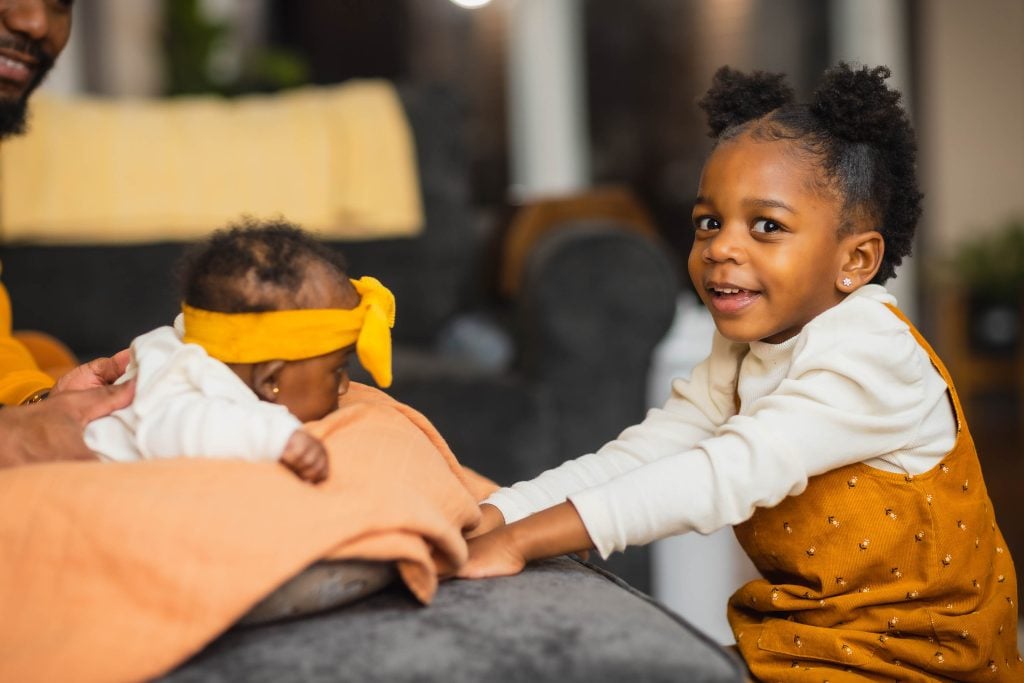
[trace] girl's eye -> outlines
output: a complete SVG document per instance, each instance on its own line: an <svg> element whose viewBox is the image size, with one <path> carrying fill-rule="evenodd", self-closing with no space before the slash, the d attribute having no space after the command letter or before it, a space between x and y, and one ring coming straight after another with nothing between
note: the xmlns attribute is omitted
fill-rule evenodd
<svg viewBox="0 0 1024 683"><path fill-rule="evenodd" d="M695 219L694 224L695 228L700 231L716 230L720 228L721 226L718 220L709 216L702 216Z"/></svg>
<svg viewBox="0 0 1024 683"><path fill-rule="evenodd" d="M782 225L769 219L758 219L753 226L752 231L758 233L775 233L780 231L783 229Z"/></svg>

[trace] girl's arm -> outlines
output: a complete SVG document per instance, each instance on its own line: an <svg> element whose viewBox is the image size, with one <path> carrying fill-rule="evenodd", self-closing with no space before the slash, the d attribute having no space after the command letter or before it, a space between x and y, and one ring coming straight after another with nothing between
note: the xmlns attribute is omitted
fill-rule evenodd
<svg viewBox="0 0 1024 683"><path fill-rule="evenodd" d="M596 452L571 460L532 479L498 491L485 501L500 510L505 522L512 522L565 501L572 494L599 485L664 457L687 451L699 442L714 435L719 426L735 413L735 384L740 360L746 346L732 343L716 333L710 356L695 368L689 380L678 379L673 382L673 393L663 408L650 410L643 422L628 428L616 439L608 443Z"/></svg>
<svg viewBox="0 0 1024 683"><path fill-rule="evenodd" d="M834 324L805 328L804 347L797 351L788 375L774 390L745 406L742 414L730 418L713 437L702 441L692 449L660 459L593 488L572 495L570 499L585 523L602 558L616 550L695 530L704 534L747 520L757 507L772 507L788 496L802 493L810 477L847 465L907 451L908 445L917 443L920 424L933 409L950 411L943 382L926 393L926 379L937 372L910 333L886 308L875 311L852 311Z"/></svg>
<svg viewBox="0 0 1024 683"><path fill-rule="evenodd" d="M776 389L744 406L743 414L728 419L713 435L686 449L665 455L594 486L568 495L578 517L584 521L591 541L602 557L628 546L694 530L705 533L747 520L757 507L772 507L787 496L802 493L810 477L846 465L918 449L920 425L933 410L950 410L944 382L926 389L927 378L937 373L917 342L887 308L863 309L854 308L833 324L809 326L787 377ZM944 450L933 458L937 464Z"/></svg>
<svg viewBox="0 0 1024 683"><path fill-rule="evenodd" d="M457 576L463 578L481 578L512 575L520 572L527 562L591 549L594 545L575 507L569 502L565 502L471 539L468 543L470 555L468 561L459 569Z"/></svg>

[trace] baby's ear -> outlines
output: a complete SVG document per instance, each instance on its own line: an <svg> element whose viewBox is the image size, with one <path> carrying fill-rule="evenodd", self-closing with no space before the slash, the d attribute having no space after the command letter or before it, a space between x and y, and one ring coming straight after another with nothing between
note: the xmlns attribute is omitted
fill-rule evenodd
<svg viewBox="0 0 1024 683"><path fill-rule="evenodd" d="M884 239L878 231L870 230L849 235L842 239L841 246L841 254L842 258L840 278L842 284L839 288L848 291L870 283L880 268L884 254Z"/></svg>
<svg viewBox="0 0 1024 683"><path fill-rule="evenodd" d="M252 389L261 400L276 403L280 392L279 382L281 373L286 363L282 360L273 360L253 364L252 377Z"/></svg>

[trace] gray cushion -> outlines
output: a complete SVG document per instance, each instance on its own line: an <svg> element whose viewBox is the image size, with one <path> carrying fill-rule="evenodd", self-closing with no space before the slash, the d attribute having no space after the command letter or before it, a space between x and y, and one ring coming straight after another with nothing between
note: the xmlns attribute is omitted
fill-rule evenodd
<svg viewBox="0 0 1024 683"><path fill-rule="evenodd" d="M223 635L197 657L163 679L167 683L230 681L265 682L389 681L504 682L527 681L742 681L741 669L733 658L647 597L608 574L567 557L536 564L518 576L480 581L450 581L442 584L432 605L421 608L405 590L397 585L339 610L297 620L253 627L239 627Z"/></svg>

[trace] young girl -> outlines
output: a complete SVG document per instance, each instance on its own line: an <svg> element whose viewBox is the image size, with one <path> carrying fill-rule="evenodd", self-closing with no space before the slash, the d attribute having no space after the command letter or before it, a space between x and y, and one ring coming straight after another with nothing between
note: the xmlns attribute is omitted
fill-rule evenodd
<svg viewBox="0 0 1024 683"><path fill-rule="evenodd" d="M480 577L516 573L530 560L594 547L601 555L690 530L707 533L729 524L764 577L740 588L727 609L741 655L759 680L1023 680L1024 670L1016 646L1017 599L1014 568L988 498L974 446L947 371L882 286L909 250L920 211L913 134L896 92L885 87L888 70L840 66L826 73L812 104L796 104L781 76L758 73L746 76L723 67L703 101L717 145L704 166L693 214L696 235L688 261L690 276L718 327L711 354L687 380L675 380L669 402L600 450L491 495L483 507L486 522L471 543L471 558L458 575Z"/></svg>
<svg viewBox="0 0 1024 683"><path fill-rule="evenodd" d="M315 483L327 477L328 461L322 443L302 429L302 423L322 418L335 409L348 386L347 362L352 350L381 387L391 384L390 330L394 322L394 299L390 292L373 278L348 279L341 258L298 228L286 223L248 224L217 233L190 253L185 265L183 312L172 327L162 327L136 338L131 345L132 359L123 380L138 376L133 404L86 426L85 442L105 460L129 461L138 459L189 456L279 460L303 479Z"/></svg>

